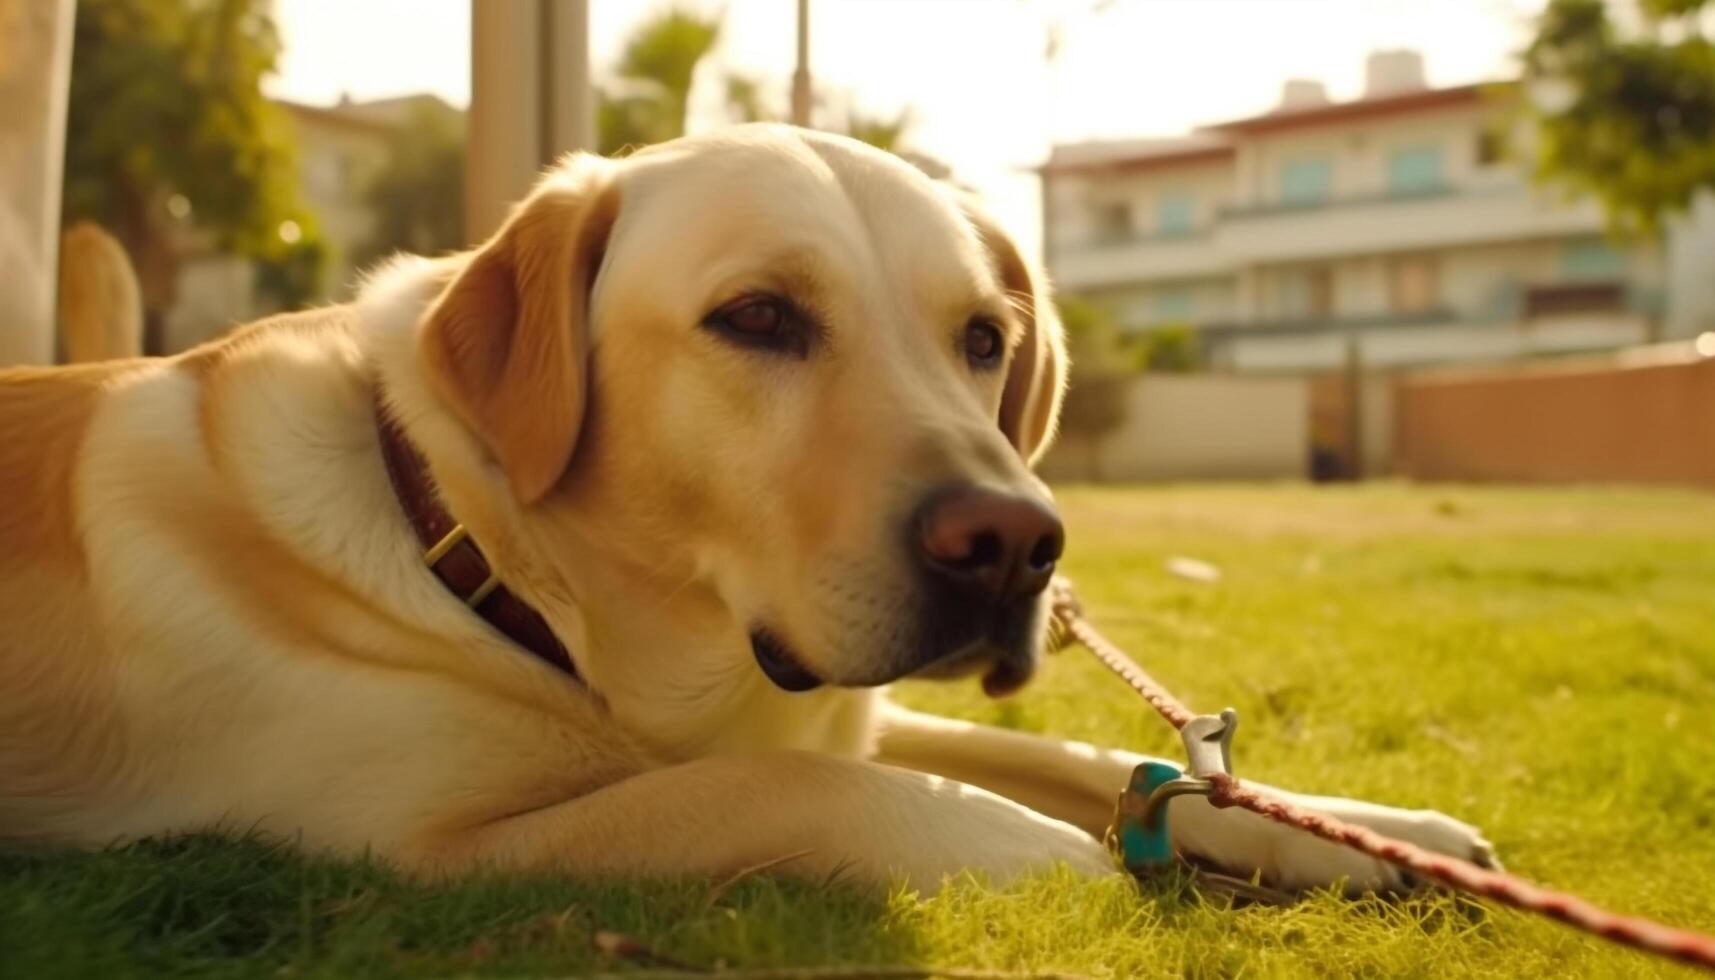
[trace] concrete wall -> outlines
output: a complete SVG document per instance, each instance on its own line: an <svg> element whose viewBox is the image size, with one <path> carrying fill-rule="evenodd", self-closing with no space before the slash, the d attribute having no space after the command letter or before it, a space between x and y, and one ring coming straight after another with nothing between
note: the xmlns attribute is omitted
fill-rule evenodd
<svg viewBox="0 0 1715 980"><path fill-rule="evenodd" d="M386 164L391 153L389 127L384 123L366 124L336 117L335 113L299 110L291 113L298 151L298 184L304 202L316 215L330 253L325 282L327 299L341 303L353 297L358 273L353 253L367 245L374 233L375 215L367 202L367 193L376 175Z"/></svg>
<svg viewBox="0 0 1715 980"><path fill-rule="evenodd" d="M1698 358L1688 343L1657 346L1628 356L1530 368L1424 375L1402 381L1396 392L1395 462L1399 473L1421 480L1644 483L1715 486L1715 358Z"/></svg>
<svg viewBox="0 0 1715 980"><path fill-rule="evenodd" d="M1236 316L1235 283L1231 277L1158 281L1123 289L1084 292L1083 296L1107 309L1122 329L1135 330L1166 324L1180 324L1228 320ZM1175 314L1167 297L1170 293L1174 301L1184 300L1188 308L1184 313Z"/></svg>
<svg viewBox="0 0 1715 980"><path fill-rule="evenodd" d="M1119 429L1096 441L1074 435L1064 435L1038 468L1047 479L1062 481L1139 481L1222 478L1245 479L1304 478L1307 474L1309 438L1309 400L1307 382L1300 378L1246 378L1217 375L1145 375L1130 383L1126 396L1126 420Z"/></svg>
<svg viewBox="0 0 1715 980"><path fill-rule="evenodd" d="M1694 204L1689 213L1673 221L1668 238L1667 274L1668 294L1665 337L1692 337L1706 331L1715 331L1715 257L1715 193L1704 192Z"/></svg>
<svg viewBox="0 0 1715 980"><path fill-rule="evenodd" d="M1366 374L1361 383L1359 435L1362 450L1361 471L1364 478L1380 478L1393 474L1396 470L1394 442L1397 430L1396 413L1396 399L1397 385L1394 377L1384 373Z"/></svg>
<svg viewBox="0 0 1715 980"><path fill-rule="evenodd" d="M1642 344L1649 340L1650 324L1644 316L1623 314L1566 315L1511 325L1472 325L1453 320L1410 326L1356 331L1363 361L1367 368L1396 368L1442 363L1494 361ZM1238 335L1224 342L1213 358L1221 368L1244 372L1325 371L1343 363L1346 340L1342 333L1327 333Z"/></svg>
<svg viewBox="0 0 1715 980"><path fill-rule="evenodd" d="M1141 240L1159 235L1159 208L1165 195L1187 195L1191 201L1195 234L1203 233L1218 220L1220 210L1230 204L1234 182L1231 159L1191 161L1139 172L1121 172L1090 177L1073 174L1057 176L1050 183L1049 193L1054 195L1055 226L1043 230L1055 251L1072 251L1100 244L1101 233L1094 220L1097 209L1109 204L1124 203L1131 207L1134 235Z"/></svg>

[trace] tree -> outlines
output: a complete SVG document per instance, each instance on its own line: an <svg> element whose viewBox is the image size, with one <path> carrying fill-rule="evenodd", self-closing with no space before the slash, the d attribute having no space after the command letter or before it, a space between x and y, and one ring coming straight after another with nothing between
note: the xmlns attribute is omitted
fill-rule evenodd
<svg viewBox="0 0 1715 980"><path fill-rule="evenodd" d="M732 73L725 78L726 102L729 110L734 116L736 121L745 123L780 121L780 116L765 94L763 82L753 77Z"/></svg>
<svg viewBox="0 0 1715 980"><path fill-rule="evenodd" d="M64 200L65 221L91 219L112 230L125 245L138 271L146 315L147 349L159 351L162 316L175 304L181 244L190 233L208 238L215 247L258 259L291 273L271 280L292 291L314 291L320 247L314 221L299 207L286 119L261 93L261 80L274 69L280 48L268 0L206 0L172 3L155 0L81 0L77 5L67 130Z"/></svg>
<svg viewBox="0 0 1715 980"><path fill-rule="evenodd" d="M427 255L462 248L466 243L463 222L465 162L465 130L463 114L439 102L425 99L417 103L392 137L388 160L372 179L364 194L366 204L374 216L375 226L369 240L355 251L354 265L363 266L398 251Z"/></svg>
<svg viewBox="0 0 1715 980"><path fill-rule="evenodd" d="M606 155L631 147L667 141L684 134L692 82L698 65L719 40L721 24L719 15L705 16L685 9L665 8L644 21L627 42L615 69L616 81L597 90L598 149Z"/></svg>
<svg viewBox="0 0 1715 980"><path fill-rule="evenodd" d="M1715 190L1715 45L1703 34L1715 9L1715 0L1637 0L1636 16L1618 20L1601 0L1551 0L1538 22L1536 36L1524 54L1524 94L1535 123L1538 177L1599 198L1615 227L1650 232L1658 228L1663 219L1686 210L1701 191Z"/></svg>
<svg viewBox="0 0 1715 980"><path fill-rule="evenodd" d="M1124 423L1126 416L1126 396L1135 371L1134 355L1128 354L1113 318L1099 306L1073 296L1061 296L1058 301L1059 315L1065 331L1070 368L1069 382L1061 410L1060 431L1070 439L1082 439L1088 448L1089 476L1097 481L1103 478L1100 462L1103 440Z"/></svg>
<svg viewBox="0 0 1715 980"><path fill-rule="evenodd" d="M909 105L892 117L867 113L854 104L848 104L843 130L845 134L877 148L897 153L903 148L906 135L913 122L911 110Z"/></svg>
<svg viewBox="0 0 1715 980"><path fill-rule="evenodd" d="M718 44L722 25L720 14L706 15L682 8L665 8L644 21L627 42L610 82L598 87L596 95L598 150L606 155L684 135L692 85L698 67ZM847 97L839 131L889 152L900 152L912 121L909 107L892 117L864 113ZM786 118L761 79L731 72L722 78L728 117L741 122L776 121Z"/></svg>
<svg viewBox="0 0 1715 980"><path fill-rule="evenodd" d="M1186 373L1198 370L1201 365L1201 355L1196 329L1184 323L1155 327L1137 340L1136 364L1144 371L1166 373Z"/></svg>

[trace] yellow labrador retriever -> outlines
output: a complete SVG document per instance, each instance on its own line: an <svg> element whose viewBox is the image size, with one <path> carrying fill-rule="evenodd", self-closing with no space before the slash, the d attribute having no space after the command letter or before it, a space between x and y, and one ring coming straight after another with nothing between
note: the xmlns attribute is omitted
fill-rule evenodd
<svg viewBox="0 0 1715 980"><path fill-rule="evenodd" d="M899 677L981 674L991 694L1011 692L1030 676L1044 630L1043 588L1061 552L1062 530L1045 487L1026 468L1052 432L1064 367L1057 324L1041 281L993 223L897 159L841 138L764 125L673 142L621 161L575 156L547 176L495 237L469 255L392 263L349 305L276 318L174 359L0 373L0 838L89 844L215 826L261 827L337 853L372 849L414 870L523 865L591 875L717 874L794 854L785 871L905 877L925 889L963 868L1003 878L1063 861L1090 875L1114 873L1098 835L1138 755L922 716L889 705L879 687ZM1170 806L1181 851L1285 886L1401 884L1389 868L1251 816L1182 797ZM1305 803L1464 858L1489 853L1475 830L1441 815L1318 797Z"/></svg>

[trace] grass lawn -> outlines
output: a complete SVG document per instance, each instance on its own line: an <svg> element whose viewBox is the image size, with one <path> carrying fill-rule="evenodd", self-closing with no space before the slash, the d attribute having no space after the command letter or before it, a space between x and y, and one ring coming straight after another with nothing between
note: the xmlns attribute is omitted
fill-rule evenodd
<svg viewBox="0 0 1715 980"><path fill-rule="evenodd" d="M1073 574L1097 622L1194 707L1240 709L1236 771L1288 787L1443 809L1486 828L1512 870L1614 907L1715 932L1715 496L1635 491L1376 487L1328 490L1291 486L1064 491ZM962 881L930 901L756 877L719 892L704 880L613 888L535 875L417 887L372 864L306 861L267 843L187 839L89 854L0 854L0 976L381 976L432 973L539 976L631 967L592 950L594 929L628 933L675 960L698 965L921 964L1114 976L1648 976L1686 972L1514 912L1481 910L1442 895L1388 903L1314 895L1296 906L1235 908L1173 875L1139 889L1122 880L1082 884L1055 876L998 891ZM1036 684L1011 701L986 702L974 686L903 688L901 699L928 710L1177 756L1169 731L1132 694L1076 649L1053 658ZM1226 571L1220 584L1185 582L1162 571L1174 554L1206 559Z"/></svg>

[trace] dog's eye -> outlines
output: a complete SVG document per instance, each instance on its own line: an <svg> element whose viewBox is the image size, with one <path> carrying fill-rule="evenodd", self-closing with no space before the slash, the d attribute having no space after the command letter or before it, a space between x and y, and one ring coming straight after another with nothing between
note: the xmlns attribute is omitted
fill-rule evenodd
<svg viewBox="0 0 1715 980"><path fill-rule="evenodd" d="M965 355L974 368L990 368L998 365L1004 354L1005 347L1003 337L998 327L990 321L980 318L973 318L966 325L962 342Z"/></svg>
<svg viewBox="0 0 1715 980"><path fill-rule="evenodd" d="M741 333L759 337L778 333L785 321L785 311L779 301L769 298L761 298L745 302L723 313L724 324Z"/></svg>
<svg viewBox="0 0 1715 980"><path fill-rule="evenodd" d="M805 319L790 302L780 297L763 295L746 297L720 307L705 318L704 325L730 341L744 346L786 352L802 358L807 350Z"/></svg>

